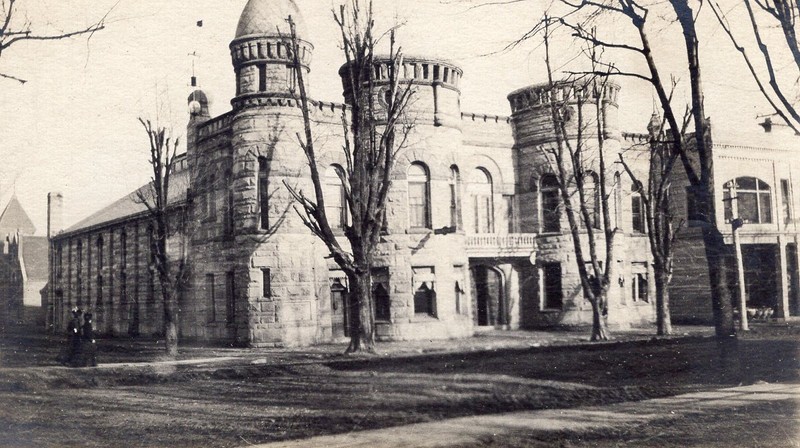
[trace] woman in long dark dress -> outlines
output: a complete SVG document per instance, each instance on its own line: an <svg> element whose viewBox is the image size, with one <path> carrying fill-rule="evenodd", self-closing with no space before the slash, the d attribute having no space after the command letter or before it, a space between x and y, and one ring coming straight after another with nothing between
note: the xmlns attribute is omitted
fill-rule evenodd
<svg viewBox="0 0 800 448"><path fill-rule="evenodd" d="M72 318L67 327L67 332L69 340L69 346L60 361L63 364L67 366L76 366L79 362L82 342L81 329L81 317L82 311L78 308L74 308L72 311Z"/></svg>
<svg viewBox="0 0 800 448"><path fill-rule="evenodd" d="M84 313L84 322L81 335L82 339L81 355L82 359L82 366L88 366L97 367L97 351L96 342L94 335L92 321L92 313Z"/></svg>

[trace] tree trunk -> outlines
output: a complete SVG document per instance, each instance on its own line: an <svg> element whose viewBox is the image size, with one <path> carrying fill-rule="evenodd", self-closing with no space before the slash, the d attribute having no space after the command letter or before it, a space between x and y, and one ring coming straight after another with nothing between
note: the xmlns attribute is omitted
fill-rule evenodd
<svg viewBox="0 0 800 448"><path fill-rule="evenodd" d="M654 266L655 270L654 274L655 278L656 300L657 335L664 336L672 334L672 329L669 302L669 292L668 288L669 282L668 274L664 269L662 263L656 262Z"/></svg>
<svg viewBox="0 0 800 448"><path fill-rule="evenodd" d="M177 326L174 317L172 299L171 295L165 302L164 307L164 318L165 342L167 355L171 357L176 357L178 354L178 337Z"/></svg>
<svg viewBox="0 0 800 448"><path fill-rule="evenodd" d="M609 340L607 324L607 291L602 291L594 300L590 300L592 307L592 328L591 341L604 341Z"/></svg>
<svg viewBox="0 0 800 448"><path fill-rule="evenodd" d="M728 338L736 335L733 314L733 309L730 294L727 285L727 268L726 261L728 257L728 251L721 233L715 226L709 225L703 229L703 237L710 282L716 337L721 338Z"/></svg>
<svg viewBox="0 0 800 448"><path fill-rule="evenodd" d="M175 323L175 316L172 311L173 307L173 296L167 285L166 287L162 287L161 293L164 300L164 341L166 345L167 352L167 356L174 357L178 356L178 327ZM162 276L161 282L169 281Z"/></svg>
<svg viewBox="0 0 800 448"><path fill-rule="evenodd" d="M130 320L128 328L128 335L134 337L139 336L140 332L140 323L139 304L138 300L134 300L129 306L131 307L131 311Z"/></svg>
<svg viewBox="0 0 800 448"><path fill-rule="evenodd" d="M348 279L350 283L349 302L349 320L348 324L351 341L345 353L369 352L370 353L374 352L375 338L371 302L371 277L369 269L365 269L361 272L357 273L348 273Z"/></svg>

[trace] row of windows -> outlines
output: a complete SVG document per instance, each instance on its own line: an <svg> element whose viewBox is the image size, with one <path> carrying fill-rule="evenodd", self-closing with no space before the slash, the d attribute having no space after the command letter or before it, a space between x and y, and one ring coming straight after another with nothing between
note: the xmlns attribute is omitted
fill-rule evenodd
<svg viewBox="0 0 800 448"><path fill-rule="evenodd" d="M723 184L723 202L724 218L727 223L739 217L744 223L755 224L773 223L772 194L770 186L765 182L757 178L745 176L733 179ZM686 187L687 205L687 216L690 221L706 221L706 216L702 213L701 200L694 187ZM791 223L793 216L790 180L781 178L780 182L781 198L781 217L784 224Z"/></svg>
<svg viewBox="0 0 800 448"><path fill-rule="evenodd" d="M555 174L546 174L531 184L531 190L538 193L540 231L544 233L557 233L561 231L561 212L562 206L560 184ZM600 228L601 218L601 206L599 182L599 175L588 171L585 176L583 189L584 199L589 216L590 225L594 228ZM630 193L631 209L631 230L636 233L644 233L646 220L641 193L635 189Z"/></svg>
<svg viewBox="0 0 800 448"><path fill-rule="evenodd" d="M261 63L256 65L257 72L258 92L265 92L268 88L268 82L267 63ZM289 65L285 66L284 79L284 84L278 87L289 89L291 91L295 90L296 86L296 76L294 67ZM237 83L237 96L243 94L243 89L242 80L238 72L236 77L240 80Z"/></svg>
<svg viewBox="0 0 800 448"><path fill-rule="evenodd" d="M408 197L408 224L411 229L432 229L431 195L430 176L427 167L419 162L413 162L407 171ZM494 225L493 182L490 174L485 168L479 167L472 171L467 190L471 198L474 212L473 233L494 233ZM343 228L348 222L345 191L342 183L345 178L345 172L337 165L332 165L326 170L324 180L324 193L326 201L326 214L332 227ZM450 167L450 175L448 180L449 208L449 226L453 229L462 228L461 213L462 204L461 193L461 177L458 167L454 165Z"/></svg>
<svg viewBox="0 0 800 448"><path fill-rule="evenodd" d="M494 185L490 173L484 167L476 167L471 173L466 190L474 212L471 227L472 233L492 233L496 231L495 222ZM408 226L413 229L432 229L430 174L427 167L420 162L414 162L408 167L407 176ZM322 178L326 215L332 228L341 229L350 223L346 196L343 181L347 178L344 170L339 165L331 165L325 171ZM540 232L561 232L561 202L557 177L553 175L544 175L532 189L539 192ZM269 214L270 198L272 194L269 190L269 161L264 157L259 157L257 186L259 229L268 230L270 225ZM458 166L452 165L448 179L449 211L449 228L462 229L462 183ZM587 173L584 189L592 227L600 228L600 202L597 174ZM632 228L634 232L644 232L646 220L640 194L634 190L631 194ZM515 232L514 196L504 196L509 233ZM233 201L231 189L227 201L226 234L233 235ZM215 194L213 186L209 192L207 216L215 220Z"/></svg>
<svg viewBox="0 0 800 448"><path fill-rule="evenodd" d="M541 287L540 291L541 297L540 305L543 310L562 310L564 298L564 292L562 286L562 267L560 263L544 263L540 269L540 283ZM633 271L630 286L630 296L634 302L649 302L648 287L648 276L645 263L633 263Z"/></svg>
<svg viewBox="0 0 800 448"><path fill-rule="evenodd" d="M85 273L87 277L92 278L92 259L96 259L96 269L95 298L98 305L102 304L104 288L104 278L102 274L106 260L104 236L100 235L94 241L94 245L89 244L86 253L87 268ZM109 245L110 261L115 255L119 255L119 262L116 266L119 271L120 285L120 299L122 303L127 303L127 277L126 273L128 258L128 242L127 231L123 229L119 234L119 238L114 238L114 232L110 234ZM76 305L83 306L84 296L91 293L91 282L84 283L84 247L83 240L79 239L75 245L75 265ZM64 274L64 252L62 243L58 243L56 247L55 264L54 270L58 287L63 297L62 285ZM151 265L149 269L149 283L154 283L154 274L152 264L155 258L152 252L153 234L153 225L148 226L150 258ZM68 269L66 282L67 286L67 299L71 304L72 294L72 271ZM72 264L73 255L72 246L68 241L68 251L67 258L68 266ZM139 252L137 246L133 262L138 266ZM109 278L109 285L113 290L115 278L112 274ZM151 293L148 298L150 302L154 301L154 288L150 288ZM115 251L114 241L119 241L119 250ZM94 257L91 250L93 245L95 250ZM88 301L85 306L93 306ZM85 284L87 291L83 290Z"/></svg>

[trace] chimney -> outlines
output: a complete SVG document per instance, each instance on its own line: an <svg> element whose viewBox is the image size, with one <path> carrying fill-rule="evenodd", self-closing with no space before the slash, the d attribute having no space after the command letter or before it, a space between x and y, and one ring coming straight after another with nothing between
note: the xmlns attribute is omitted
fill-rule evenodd
<svg viewBox="0 0 800 448"><path fill-rule="evenodd" d="M59 192L52 192L47 195L48 200L47 209L47 235L49 239L55 236L62 230L63 208L63 195Z"/></svg>

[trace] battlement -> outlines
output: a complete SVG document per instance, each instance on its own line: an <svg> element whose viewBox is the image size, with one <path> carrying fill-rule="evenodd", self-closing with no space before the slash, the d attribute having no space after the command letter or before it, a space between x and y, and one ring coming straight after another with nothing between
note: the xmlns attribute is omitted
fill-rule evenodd
<svg viewBox="0 0 800 448"><path fill-rule="evenodd" d="M233 112L228 112L217 117L210 119L197 128L197 134L199 140L208 138L230 130L234 115Z"/></svg>
<svg viewBox="0 0 800 448"><path fill-rule="evenodd" d="M486 114L470 113L462 112L461 117L462 121L468 121L479 122L492 123L490 122L499 123L511 123L511 117L507 116Z"/></svg>
<svg viewBox="0 0 800 448"><path fill-rule="evenodd" d="M582 82L578 81L573 82L564 80L556 82L552 88L549 83L542 83L522 88L509 93L508 98L513 114L540 108L551 103L550 101L576 103L580 100L596 99L602 90L602 98L606 103L616 106L620 89L619 84L606 80L601 81L597 80Z"/></svg>
<svg viewBox="0 0 800 448"><path fill-rule="evenodd" d="M404 56L398 73L398 77L400 82L424 85L438 85L459 91L460 81L463 75L463 70L452 62L443 59L412 56ZM389 81L389 56L375 56L374 71L375 80L378 84ZM345 98L349 98L350 90L349 83L344 81L347 75L347 63L338 70L343 81Z"/></svg>

